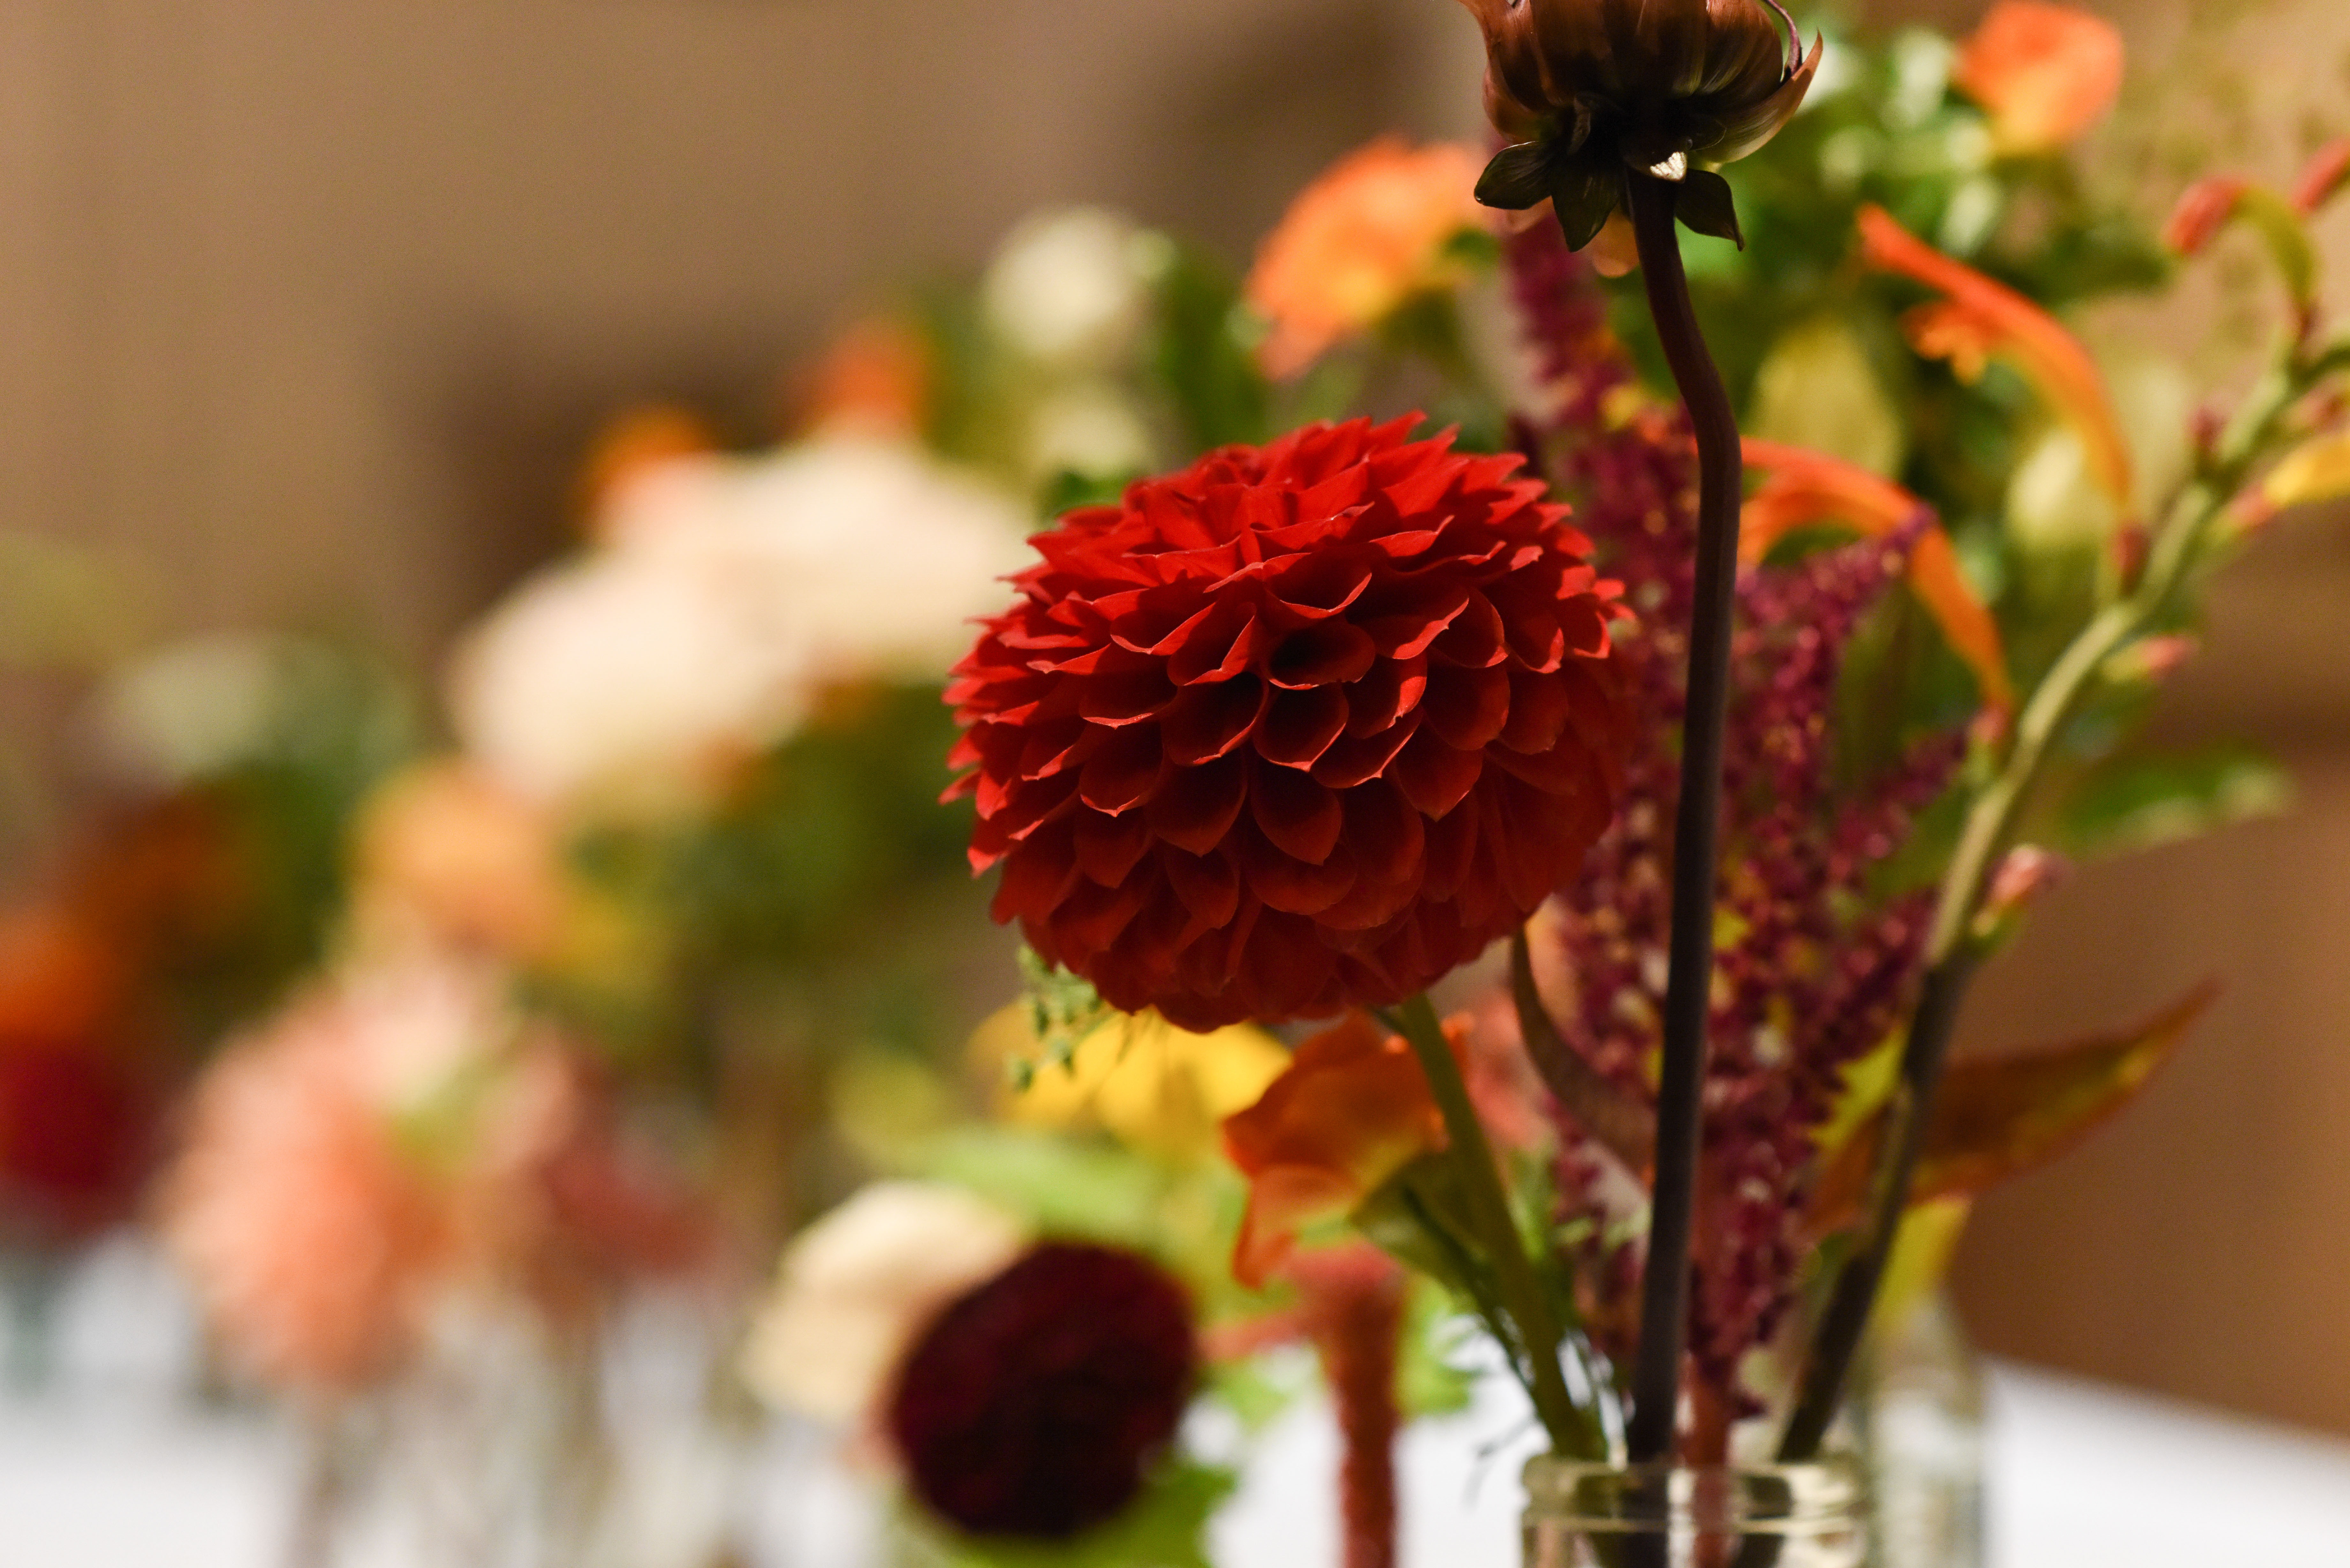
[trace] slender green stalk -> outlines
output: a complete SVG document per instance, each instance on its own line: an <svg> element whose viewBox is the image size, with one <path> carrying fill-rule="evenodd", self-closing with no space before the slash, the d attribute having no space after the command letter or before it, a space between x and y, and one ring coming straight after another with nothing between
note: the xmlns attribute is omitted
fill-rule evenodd
<svg viewBox="0 0 2350 1568"><path fill-rule="evenodd" d="M1926 949L1927 966L1871 1179L1868 1219L1860 1241L1836 1277L1809 1346L1779 1457L1789 1463L1815 1457L1838 1408L1901 1222L1960 1006L1981 955L1970 933L1999 858L2008 848L2051 750L2112 655L2158 621L2201 563L2214 527L2260 462L2272 451L2291 410L2321 382L2350 365L2350 344L2312 357L2293 354L2254 390L2199 472L2170 505L2137 583L2092 618L2039 682L2018 717L2012 745L1998 773L1970 806L1938 899Z"/></svg>
<svg viewBox="0 0 2350 1568"><path fill-rule="evenodd" d="M1448 1158L1460 1181L1476 1234L1491 1265L1502 1305L1513 1324L1525 1356L1535 1410L1556 1452L1584 1459L1606 1459L1608 1449L1596 1412L1575 1407L1559 1361L1564 1334L1513 1216L1501 1172L1437 1015L1424 993L1414 997L1396 1011L1396 1022L1419 1060L1443 1119L1449 1139Z"/></svg>

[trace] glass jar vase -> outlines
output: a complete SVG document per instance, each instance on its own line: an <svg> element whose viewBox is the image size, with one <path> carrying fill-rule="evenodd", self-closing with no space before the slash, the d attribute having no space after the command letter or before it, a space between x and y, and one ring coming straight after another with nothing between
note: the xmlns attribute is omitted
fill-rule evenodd
<svg viewBox="0 0 2350 1568"><path fill-rule="evenodd" d="M1868 1562L1870 1504L1863 1468L1842 1457L1793 1466L1623 1466L1569 1460L1544 1454L1525 1468L1524 1568L1863 1568Z"/></svg>

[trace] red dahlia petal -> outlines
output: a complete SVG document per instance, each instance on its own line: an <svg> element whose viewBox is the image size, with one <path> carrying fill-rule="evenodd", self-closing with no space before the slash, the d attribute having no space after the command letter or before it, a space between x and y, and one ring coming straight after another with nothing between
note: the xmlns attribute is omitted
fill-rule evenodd
<svg viewBox="0 0 2350 1568"><path fill-rule="evenodd" d="M1124 729L1105 734L1092 747L1078 775L1078 794L1087 805L1113 815L1128 810L1149 796L1162 768L1162 748L1156 726Z"/></svg>
<svg viewBox="0 0 2350 1568"><path fill-rule="evenodd" d="M1245 804L1249 782L1247 761L1244 756L1228 756L1211 763L1170 770L1149 802L1146 817L1152 831L1172 845L1199 856L1208 854L1222 843Z"/></svg>
<svg viewBox="0 0 2350 1568"><path fill-rule="evenodd" d="M1251 797L1254 821L1276 847L1298 859L1318 865L1327 859L1346 826L1347 814L1338 795L1305 774L1287 769L1272 769L1260 774Z"/></svg>
<svg viewBox="0 0 2350 1568"><path fill-rule="evenodd" d="M1481 753L1459 750L1444 742L1430 727L1423 726L1390 765L1385 775L1395 782L1416 809L1432 819L1447 815L1466 797L1484 770L1484 757Z"/></svg>
<svg viewBox="0 0 2350 1568"><path fill-rule="evenodd" d="M1167 758L1174 763L1189 765L1223 756L1247 738L1263 713L1268 699L1267 688L1253 676L1244 674L1229 680L1184 688L1160 713Z"/></svg>
<svg viewBox="0 0 2350 1568"><path fill-rule="evenodd" d="M1512 687L1509 672L1502 668L1465 669L1440 664L1430 673L1428 695L1428 726L1447 743L1464 752L1480 752L1502 733L1509 714Z"/></svg>
<svg viewBox="0 0 2350 1568"><path fill-rule="evenodd" d="M1266 760L1290 769L1310 769L1341 736L1347 720L1347 700L1340 688L1326 686L1306 691L1284 691L1274 698L1254 732L1255 748Z"/></svg>

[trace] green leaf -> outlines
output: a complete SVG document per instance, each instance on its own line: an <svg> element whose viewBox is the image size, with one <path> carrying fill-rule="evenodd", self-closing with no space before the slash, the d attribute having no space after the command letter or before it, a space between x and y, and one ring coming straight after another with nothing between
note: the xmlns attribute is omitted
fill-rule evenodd
<svg viewBox="0 0 2350 1568"><path fill-rule="evenodd" d="M1555 213L1570 250L1580 251L1596 237L1623 200L1624 177L1621 168L1612 160L1588 151L1584 154L1556 158L1550 169L1550 189Z"/></svg>
<svg viewBox="0 0 2350 1568"><path fill-rule="evenodd" d="M1241 304L1237 280L1211 258L1188 247L1178 247L1159 284L1156 367L1186 441L1195 453L1227 444L1261 442L1270 437L1271 390L1253 357L1253 326Z"/></svg>
<svg viewBox="0 0 2350 1568"><path fill-rule="evenodd" d="M1206 1527L1215 1511L1237 1487L1233 1472L1179 1456L1162 1464L1141 1493L1119 1516L1070 1541L1059 1542L972 1538L918 1513L910 1504L900 1511L899 1528L905 1568L1212 1568L1207 1554Z"/></svg>
<svg viewBox="0 0 2350 1568"><path fill-rule="evenodd" d="M2053 837L2061 852L2078 858L2135 851L2196 836L2232 824L2278 814L2291 803L2292 785L2282 768L2253 748L2230 743L2184 753L2128 753L2102 763L2073 788L2061 811Z"/></svg>

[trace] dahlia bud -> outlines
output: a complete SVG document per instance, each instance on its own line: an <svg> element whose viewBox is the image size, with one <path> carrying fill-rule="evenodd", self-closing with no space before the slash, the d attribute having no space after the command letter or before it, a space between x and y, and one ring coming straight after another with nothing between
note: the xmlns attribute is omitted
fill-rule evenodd
<svg viewBox="0 0 2350 1568"><path fill-rule="evenodd" d="M1790 20L1770 0L1464 0L1479 23L1489 53L1484 98L1492 124L1515 142L1494 157L1477 190L1487 205L1521 210L1549 198L1571 248L1582 249L1623 202L1627 171L1648 171L1679 183L1679 215L1693 231L1739 239L1728 186L1718 175L1690 168L1693 157L1719 165L1742 158L1763 145L1792 117L1808 89L1822 55L1818 39L1806 55Z"/></svg>

